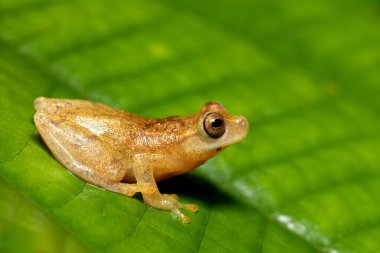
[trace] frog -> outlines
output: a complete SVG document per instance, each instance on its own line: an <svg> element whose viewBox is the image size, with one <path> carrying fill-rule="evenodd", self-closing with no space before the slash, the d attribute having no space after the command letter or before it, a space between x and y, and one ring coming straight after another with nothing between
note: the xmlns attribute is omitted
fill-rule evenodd
<svg viewBox="0 0 380 253"><path fill-rule="evenodd" d="M199 207L195 204L180 202L177 194L161 194L157 186L157 182L192 171L223 150L246 137L249 127L249 123L245 117L231 115L219 102L209 102L203 105L198 112L184 116L173 116L165 118L148 118L118 109L113 108L101 103L87 100L39 97L34 100L35 115L34 123L42 139L56 160L60 163L69 171L87 183L104 189L131 197L137 193L141 194L144 203L153 208L170 211L180 218L185 223L189 223L190 219L182 210L197 212Z"/></svg>

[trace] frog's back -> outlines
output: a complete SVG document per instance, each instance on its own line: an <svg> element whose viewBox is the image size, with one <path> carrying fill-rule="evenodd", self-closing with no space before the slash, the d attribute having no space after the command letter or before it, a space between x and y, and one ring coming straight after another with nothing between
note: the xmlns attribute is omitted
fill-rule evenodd
<svg viewBox="0 0 380 253"><path fill-rule="evenodd" d="M108 144L116 150L121 149L128 149L134 147L131 144L141 132L141 123L147 120L134 114L114 109L99 103L81 100L63 99L37 98L34 103L36 109L35 120L36 125L40 133L46 131L48 127L52 131L55 129L61 129L67 132L72 132L68 138L72 138L84 140L98 139L102 142Z"/></svg>
<svg viewBox="0 0 380 253"><path fill-rule="evenodd" d="M70 142L84 150L93 148L98 145L100 149L107 149L109 153L113 152L116 159L123 159L123 157L132 157L137 154L147 153L151 154L156 153L160 155L172 155L177 153L177 149L171 147L180 144L186 137L189 126L197 125L197 118L192 115L181 117L171 117L163 119L150 119L138 116L134 114L111 108L105 105L99 103L81 100L61 99L37 98L35 101L35 107L37 111L35 115L35 123L42 137L46 139L45 135L49 135L62 142L61 145L65 145Z"/></svg>
<svg viewBox="0 0 380 253"><path fill-rule="evenodd" d="M51 110L54 109L58 109L64 107L97 107L110 108L100 103L90 101L74 99L59 99L55 98L37 97L34 101L34 107L38 112L38 110L47 109Z"/></svg>

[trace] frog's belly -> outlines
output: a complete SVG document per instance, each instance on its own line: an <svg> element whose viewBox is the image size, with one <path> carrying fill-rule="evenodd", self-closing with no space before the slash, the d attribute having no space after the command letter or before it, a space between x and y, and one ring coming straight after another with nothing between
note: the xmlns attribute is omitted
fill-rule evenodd
<svg viewBox="0 0 380 253"><path fill-rule="evenodd" d="M157 182L173 177L179 175L187 173L193 170L199 166L200 165L204 163L204 161L199 162L189 161L184 161L173 159L169 157L162 162L163 166L158 166L154 168L154 177L156 181Z"/></svg>

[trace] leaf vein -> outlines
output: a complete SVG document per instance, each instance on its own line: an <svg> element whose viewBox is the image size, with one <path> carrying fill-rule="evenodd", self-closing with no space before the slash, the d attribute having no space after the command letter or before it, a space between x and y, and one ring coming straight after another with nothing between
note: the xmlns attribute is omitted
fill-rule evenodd
<svg viewBox="0 0 380 253"><path fill-rule="evenodd" d="M24 151L32 139L33 136L35 132L35 128L34 127L31 133L25 142L19 150L13 155L9 158L2 161L0 161L0 165L13 160L14 159Z"/></svg>
<svg viewBox="0 0 380 253"><path fill-rule="evenodd" d="M201 235L200 240L197 247L197 252L200 252L202 245L203 244L206 232L209 226L210 221L212 217L213 212L213 208L211 206L210 208L209 215L208 215L206 224L205 225Z"/></svg>

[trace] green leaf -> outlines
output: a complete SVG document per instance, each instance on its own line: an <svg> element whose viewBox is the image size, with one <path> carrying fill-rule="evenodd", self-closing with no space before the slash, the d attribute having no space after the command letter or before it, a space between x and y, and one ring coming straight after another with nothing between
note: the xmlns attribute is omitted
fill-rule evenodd
<svg viewBox="0 0 380 253"><path fill-rule="evenodd" d="M380 252L380 181L379 84L380 49L379 6L377 0L353 1L247 1L163 1L135 0L81 1L3 0L0 5L0 251L11 252L198 252ZM88 185L64 169L51 155L41 141L32 121L34 110L32 104L36 96L80 98L95 100L145 116L160 117L193 113L209 100L221 101L231 113L245 115L251 123L250 135L243 142L234 145L189 175L179 176L159 185L162 192L178 193L183 201L197 203L201 209L195 214L189 213L191 224L184 224L170 213L149 208L138 197L130 198Z"/></svg>
<svg viewBox="0 0 380 253"><path fill-rule="evenodd" d="M1 210L0 219L0 252L83 252L87 252L77 241L59 226L28 201L27 201L8 186L1 181L0 190L0 195L1 199L0 206Z"/></svg>

